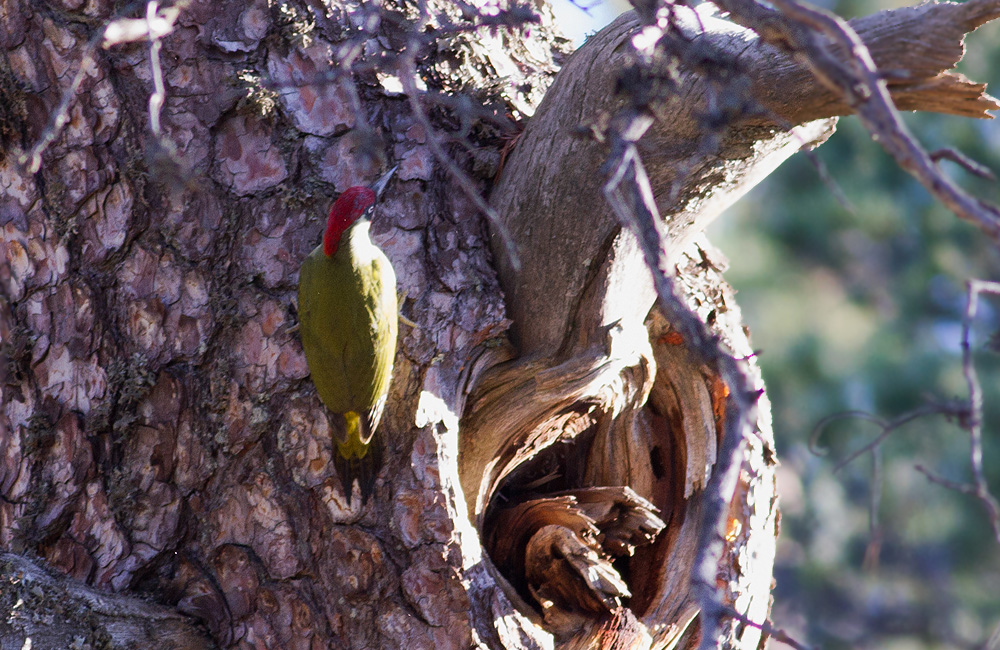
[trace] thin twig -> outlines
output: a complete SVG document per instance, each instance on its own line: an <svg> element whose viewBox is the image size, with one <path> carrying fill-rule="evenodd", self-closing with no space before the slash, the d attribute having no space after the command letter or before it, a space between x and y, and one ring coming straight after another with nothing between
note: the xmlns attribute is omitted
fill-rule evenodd
<svg viewBox="0 0 1000 650"><path fill-rule="evenodd" d="M884 419L865 411L851 410L836 413L822 418L814 427L809 439L808 446L810 452L817 456L826 456L827 450L819 446L819 439L827 426L835 421L842 419L853 418L862 419L874 423L884 432L890 426Z"/></svg>
<svg viewBox="0 0 1000 650"><path fill-rule="evenodd" d="M819 439L827 425L837 420L848 418L865 420L875 425L880 429L880 433L869 442L840 460L832 469L835 474L866 453L871 453L872 459L868 510L869 524L869 543L865 555L865 562L868 566L877 561L877 550L880 546L879 513L883 491L882 468L882 443L893 433L899 430L902 426L919 418L934 415L957 416L960 420L968 413L965 403L943 403L941 404L930 404L908 412L891 420L886 420L873 414L861 411L850 411L834 414L824 418L816 425L809 441L809 450L817 456L824 456L827 451L819 447Z"/></svg>
<svg viewBox="0 0 1000 650"><path fill-rule="evenodd" d="M863 419L876 425L881 431L876 437L838 462L834 469L835 473L866 453L873 453L873 489L871 512L876 513L881 492L881 480L878 467L881 461L879 451L886 438L904 425L916 419L930 415L942 415L955 418L969 432L971 483L959 482L948 479L919 464L914 467L926 476L929 481L955 491L976 497L985 509L996 540L1000 545L1000 503L990 492L983 466L982 420L983 404L982 390L972 355L972 326L977 314L980 296L983 292L1000 296L1000 283L973 279L968 282L967 304L962 327L962 367L968 390L968 400L960 402L953 401L926 405L889 420L864 412L852 411L836 414L823 419L816 426L810 440L810 450L821 456L824 451L818 448L818 439L827 425L836 420L851 417Z"/></svg>
<svg viewBox="0 0 1000 650"><path fill-rule="evenodd" d="M157 12L158 4L156 0L152 0L147 5L146 19L150 37L150 62L154 91L149 98L150 128L153 135L159 137L161 133L161 111L165 101L165 87L160 56L162 45L161 37L155 36L155 22L157 18Z"/></svg>
<svg viewBox="0 0 1000 650"><path fill-rule="evenodd" d="M880 507L883 491L882 473L883 461L882 449L879 445L872 450L871 482L872 488L870 492L868 508L869 528L869 539L865 554L865 566L871 568L877 564L878 552L881 545L881 538L879 520Z"/></svg>
<svg viewBox="0 0 1000 650"><path fill-rule="evenodd" d="M826 426L839 419L852 418L865 420L877 426L881 431L874 439L842 459L834 466L833 471L838 472L861 456L878 448L886 438L904 425L920 418L935 415L941 415L963 419L968 415L968 409L966 404L958 402L945 402L925 405L907 412L895 418L887 420L870 413L859 411L848 411L834 414L824 418L815 426L809 442L810 451L819 456L825 455L825 450L819 448L818 441Z"/></svg>
<svg viewBox="0 0 1000 650"><path fill-rule="evenodd" d="M520 262L512 237L507 228L496 212L481 195L475 184L447 153L439 138L437 133L420 101L420 94L416 86L416 59L419 49L419 39L415 36L423 31L423 26L427 20L427 11L426 0L420 0L418 4L419 15L418 22L413 29L405 52L399 57L399 67L400 79L414 116L426 132L427 143L436 159L445 169L466 195L487 218L500 238L513 270L520 269Z"/></svg>
<svg viewBox="0 0 1000 650"><path fill-rule="evenodd" d="M972 325L977 313L981 293L1000 295L1000 283L974 279L969 281L966 312L963 321L962 349L963 371L969 391L969 415L967 424L970 438L970 464L972 472L975 495L986 509L996 540L1000 545L1000 504L990 493L983 467L982 422L983 401L982 390L972 356L971 336Z"/></svg>
<svg viewBox="0 0 1000 650"><path fill-rule="evenodd" d="M91 66L96 64L95 54L98 44L102 37L101 33L97 33L86 43L79 67L70 84L63 93L60 102L42 135L29 152L19 157L18 164L23 165L28 175L33 175L41 169L42 157L45 152L59 136L70 119L69 112L78 93L79 89Z"/></svg>
<svg viewBox="0 0 1000 650"><path fill-rule="evenodd" d="M991 238L1000 241L1000 210L969 195L941 172L931 157L916 140L903 122L872 56L856 32L846 21L827 11L803 4L795 0L772 0L769 7L754 0L712 0L722 9L738 16L739 20L753 29L766 41L781 47L790 47L802 54L819 81L841 95L852 108L872 135L899 164L925 186L928 191L959 217L974 223ZM838 59L829 48L831 43L848 53L845 62Z"/></svg>
<svg viewBox="0 0 1000 650"><path fill-rule="evenodd" d="M922 474L931 482L951 490L972 496L976 496L977 492L976 487L969 483L954 481L940 475L921 464L917 464L913 467Z"/></svg>
<svg viewBox="0 0 1000 650"><path fill-rule="evenodd" d="M808 646L796 640L781 628L777 628L768 620L759 623L742 614L730 606L724 608L724 614L733 618L746 625L759 629L766 635L797 650L813 650L811 646Z"/></svg>
<svg viewBox="0 0 1000 650"><path fill-rule="evenodd" d="M942 160L949 160L957 164L970 173L986 180L996 181L997 177L990 169L952 148L943 148L930 153L930 158L935 162Z"/></svg>

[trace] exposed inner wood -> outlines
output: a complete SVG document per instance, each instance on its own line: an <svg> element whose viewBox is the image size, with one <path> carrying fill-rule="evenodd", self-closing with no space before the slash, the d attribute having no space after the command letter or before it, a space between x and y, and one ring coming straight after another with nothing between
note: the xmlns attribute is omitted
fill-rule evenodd
<svg viewBox="0 0 1000 650"><path fill-rule="evenodd" d="M627 562L638 546L649 544L665 525L654 513L655 508L628 487L595 487L559 492L544 496L528 497L521 501L497 506L487 521L484 541L497 565L529 601L539 608L547 625L560 637L580 628L583 620L595 614L615 612L631 594L627 582Z"/></svg>
<svg viewBox="0 0 1000 650"><path fill-rule="evenodd" d="M630 366L567 364L526 376L520 390L545 391L549 404L566 404L563 411L543 417L541 425L519 446L511 445L497 466L495 488L481 509L485 548L525 605L536 609L549 629L571 647L623 605L636 614L638 626L664 620L689 620L694 609L686 584L692 566L700 496L715 460L720 413L725 401L710 370L698 364L656 309L651 311L642 331L646 345ZM515 373L520 366L516 363L497 369L497 377L486 392L470 399L480 413L490 413L501 432L520 426L516 418L539 412L517 409L522 397L495 391L506 385L500 372ZM617 416L613 395L634 398ZM597 398L579 399L581 386L589 386ZM501 402L488 406L492 395L500 395ZM655 637L664 639L668 628L660 628ZM601 380L611 386L594 390Z"/></svg>
<svg viewBox="0 0 1000 650"><path fill-rule="evenodd" d="M566 63L518 143L491 197L518 250L521 266L516 268L494 235L494 249L511 316L514 359L470 377L459 463L470 518L482 527L491 507L512 507L493 501L502 488L505 500L520 480L541 491L562 484L567 470L551 467L518 474L551 445L565 445L576 436L587 450L581 487L629 486L655 506L666 525L652 544L637 548L631 561L646 570L622 574L632 598L621 601L663 642L671 631L689 630L694 606L687 586L695 555L700 497L715 463L727 390L709 368L701 367L656 315L649 273L631 234L620 227L601 196L600 168L607 151L600 142L579 135L581 126L599 125L622 104L613 91L639 22L628 13L593 38ZM709 15L678 7L674 18L708 56L734 57L754 87L756 98L770 114L727 125L714 148L704 149L705 128L698 120L707 96L703 78L682 69L678 92L668 97L640 145L658 206L669 234L667 256L694 276L715 277L692 243L712 220L796 150L821 144L834 130L836 116L851 113L793 56L761 43L753 33ZM871 46L877 63L896 75L888 82L901 107L982 117L998 104L977 85L947 70L962 56L962 34L990 17L972 7L929 5L874 16L851 23ZM726 542L737 556L749 526L769 526L764 510L734 506ZM752 478L737 491L741 498L758 489L760 503L771 503L773 470L751 463L744 470ZM691 304L710 322L730 308L722 291L703 285L714 299ZM761 403L761 438L747 444L773 461L766 401ZM750 346L731 329L726 330L736 356L752 357ZM719 570L737 582L749 565L736 559ZM748 611L766 611L759 594L746 600ZM933 54L911 56L913 40L935 45L920 49ZM588 629L590 634L610 620L609 613ZM563 547L549 530L548 549Z"/></svg>

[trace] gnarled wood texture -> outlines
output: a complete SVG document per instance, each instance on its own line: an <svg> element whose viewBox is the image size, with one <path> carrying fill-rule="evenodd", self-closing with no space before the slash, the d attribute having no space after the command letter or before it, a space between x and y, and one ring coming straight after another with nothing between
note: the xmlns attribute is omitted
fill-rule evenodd
<svg viewBox="0 0 1000 650"><path fill-rule="evenodd" d="M640 23L629 13L589 40L565 65L520 139L491 197L521 259L517 266L496 233L493 247L513 324L511 335L521 357L485 372L471 391L462 428L460 468L471 519L488 521L491 499L509 482L526 481L521 465L546 454L547 445L565 446L575 440L588 449L583 486L629 485L659 508L669 525L660 542L638 552L656 577L643 576L632 605L655 643L666 643L665 622L677 629L695 607L687 585L694 558L700 493L712 471L719 427L712 415L726 406L719 378L683 351L683 339L670 346L669 324L648 319L655 295L646 263L631 232L623 229L602 197L606 147L593 135L625 101L615 92ZM689 283L711 275L711 264L690 264L708 249L693 242L710 222L796 150L817 146L833 132L836 116L851 112L824 87L806 80L812 73L793 57L759 41L754 33L702 12L674 6L672 16L700 57L731 60L747 77L762 110L711 135L699 119L709 109L706 81L696 70L681 68L676 90L653 109L656 118L639 145L665 229L667 258L688 271L667 269ZM878 63L899 75L890 86L902 107L983 117L998 104L981 87L947 71L962 54L961 34L994 16L982 7L926 5L854 21L862 37L871 42ZM766 400L761 405L758 439L752 440L735 494L726 541L733 563L718 568L740 586L739 560L750 552L763 563L752 568L768 572L774 551L743 533L774 526L772 453ZM756 621L767 612L767 592L743 584L738 609ZM753 356L741 332L720 330L737 358ZM718 303L695 292L690 297L692 310L707 303L714 318L731 306L731 298ZM751 629L735 634L729 641L741 647L755 647L758 633ZM915 39L934 44L920 50L936 53L909 58L906 43ZM569 645L581 644L596 628L577 636ZM756 504L753 513L739 509L745 501ZM708 137L720 137L716 146L705 146Z"/></svg>

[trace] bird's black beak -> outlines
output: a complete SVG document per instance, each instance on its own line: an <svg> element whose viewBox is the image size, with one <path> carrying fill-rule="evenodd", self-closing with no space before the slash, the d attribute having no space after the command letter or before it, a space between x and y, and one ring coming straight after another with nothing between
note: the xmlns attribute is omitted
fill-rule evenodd
<svg viewBox="0 0 1000 650"><path fill-rule="evenodd" d="M376 181L371 189L375 192L377 199L380 199L391 178L398 167L398 165L392 168Z"/></svg>

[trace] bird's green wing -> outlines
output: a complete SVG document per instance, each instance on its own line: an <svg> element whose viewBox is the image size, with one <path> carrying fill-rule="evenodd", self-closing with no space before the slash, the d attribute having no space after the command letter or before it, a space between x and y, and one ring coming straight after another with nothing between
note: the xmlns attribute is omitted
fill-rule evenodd
<svg viewBox="0 0 1000 650"><path fill-rule="evenodd" d="M368 248L364 260L351 257L352 246L343 246L336 255L327 258L319 247L303 263L300 270L299 293L300 332L309 368L321 400L334 413L356 412L366 419L364 443L368 442L378 423L390 383L396 344L398 315L395 288L395 275L388 259L374 245Z"/></svg>

